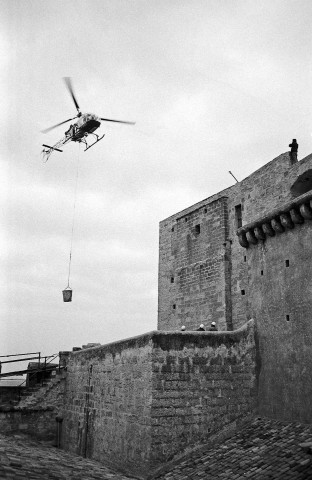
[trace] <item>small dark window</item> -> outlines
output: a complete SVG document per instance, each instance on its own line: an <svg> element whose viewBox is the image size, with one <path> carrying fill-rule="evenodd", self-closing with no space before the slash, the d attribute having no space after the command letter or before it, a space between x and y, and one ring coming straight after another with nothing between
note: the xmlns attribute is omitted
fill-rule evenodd
<svg viewBox="0 0 312 480"><path fill-rule="evenodd" d="M286 321L290 321L290 315L286 315Z"/></svg>
<svg viewBox="0 0 312 480"><path fill-rule="evenodd" d="M248 257L244 256L244 262L246 262L247 258Z"/></svg>
<svg viewBox="0 0 312 480"><path fill-rule="evenodd" d="M171 231L174 232L174 227L172 227Z"/></svg>
<svg viewBox="0 0 312 480"><path fill-rule="evenodd" d="M207 208L204 208L204 213L207 213Z"/></svg>
<svg viewBox="0 0 312 480"><path fill-rule="evenodd" d="M171 277L171 283L174 283L174 277Z"/></svg>
<svg viewBox="0 0 312 480"><path fill-rule="evenodd" d="M243 288L241 291L241 295L245 295L245 290Z"/></svg>
<svg viewBox="0 0 312 480"><path fill-rule="evenodd" d="M187 216L185 219L185 222L189 221L188 220Z"/></svg>
<svg viewBox="0 0 312 480"><path fill-rule="evenodd" d="M195 234L198 235L200 234L201 228L200 224L196 225L195 226Z"/></svg>
<svg viewBox="0 0 312 480"><path fill-rule="evenodd" d="M235 206L235 214L236 224L236 228L240 228L242 225L242 205L240 204Z"/></svg>
<svg viewBox="0 0 312 480"><path fill-rule="evenodd" d="M173 304L172 308L175 310L176 308L176 304Z"/></svg>
<svg viewBox="0 0 312 480"><path fill-rule="evenodd" d="M263 276L263 270L261 270L261 276Z"/></svg>
<svg viewBox="0 0 312 480"><path fill-rule="evenodd" d="M289 259L285 260L285 266L288 267L289 267L289 260L287 260Z"/></svg>

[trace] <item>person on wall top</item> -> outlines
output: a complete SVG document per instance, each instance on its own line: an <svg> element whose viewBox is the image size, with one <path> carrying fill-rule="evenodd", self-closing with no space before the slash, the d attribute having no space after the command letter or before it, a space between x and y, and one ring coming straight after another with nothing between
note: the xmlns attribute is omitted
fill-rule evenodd
<svg viewBox="0 0 312 480"><path fill-rule="evenodd" d="M218 328L216 326L216 322L211 322L211 325L208 331L218 331Z"/></svg>
<svg viewBox="0 0 312 480"><path fill-rule="evenodd" d="M202 323L197 330L198 331L205 331L204 325Z"/></svg>

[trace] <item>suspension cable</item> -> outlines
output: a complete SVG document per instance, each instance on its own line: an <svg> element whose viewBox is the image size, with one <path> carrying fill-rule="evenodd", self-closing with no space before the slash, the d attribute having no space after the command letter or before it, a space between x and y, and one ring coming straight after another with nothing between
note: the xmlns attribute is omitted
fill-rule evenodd
<svg viewBox="0 0 312 480"><path fill-rule="evenodd" d="M80 142L79 144L78 155L77 159L76 172L76 179L75 183L74 200L73 213L72 224L71 235L70 252L69 261L68 280L67 287L65 288L70 288L69 285L70 276L71 268L72 253L73 239L75 220L75 215L77 196L77 191L79 172L80 151Z"/></svg>

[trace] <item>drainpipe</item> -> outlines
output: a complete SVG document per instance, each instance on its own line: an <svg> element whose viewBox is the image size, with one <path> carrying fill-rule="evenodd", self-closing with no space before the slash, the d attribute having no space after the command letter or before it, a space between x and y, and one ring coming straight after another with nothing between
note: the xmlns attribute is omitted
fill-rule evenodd
<svg viewBox="0 0 312 480"><path fill-rule="evenodd" d="M60 448L61 446L61 437L62 427L63 417L59 415L56 417L57 427L57 448Z"/></svg>
<svg viewBox="0 0 312 480"><path fill-rule="evenodd" d="M87 458L87 450L88 436L89 418L89 414L90 394L90 389L92 373L93 365L90 365L89 369L88 384L88 389L86 395L86 409L85 426L84 445L83 456Z"/></svg>

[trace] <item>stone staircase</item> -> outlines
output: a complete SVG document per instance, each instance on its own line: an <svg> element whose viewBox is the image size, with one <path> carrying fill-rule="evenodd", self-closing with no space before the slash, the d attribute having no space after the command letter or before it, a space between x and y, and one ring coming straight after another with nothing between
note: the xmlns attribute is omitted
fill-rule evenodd
<svg viewBox="0 0 312 480"><path fill-rule="evenodd" d="M36 406L54 406L59 403L60 397L62 397L64 392L66 373L64 370L57 370L52 372L51 378L46 380L41 384L37 386L31 387L25 387L21 393L21 398L19 402L16 402L15 406L19 408L30 408Z"/></svg>

